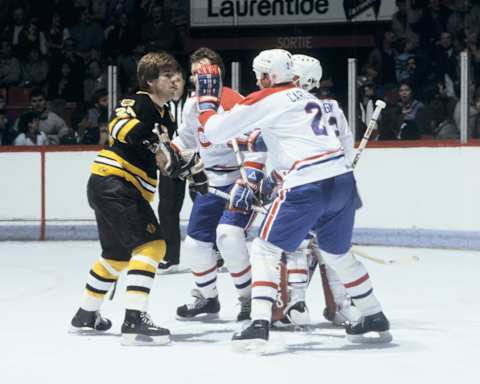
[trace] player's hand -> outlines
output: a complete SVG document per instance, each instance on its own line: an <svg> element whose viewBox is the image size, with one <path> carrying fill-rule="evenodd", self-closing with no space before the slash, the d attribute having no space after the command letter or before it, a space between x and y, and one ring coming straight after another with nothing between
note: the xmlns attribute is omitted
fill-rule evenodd
<svg viewBox="0 0 480 384"><path fill-rule="evenodd" d="M205 172L202 169L202 171L192 175L188 178L189 185L188 183L189 189L190 191L195 193L199 193L202 195L204 195L208 193L209 184L208 182L208 178Z"/></svg>
<svg viewBox="0 0 480 384"><path fill-rule="evenodd" d="M268 176L269 177L265 177L260 181L258 195L261 202L262 206L270 203L276 198L277 192L277 184L273 179L272 177Z"/></svg>
<svg viewBox="0 0 480 384"><path fill-rule="evenodd" d="M196 74L196 90L198 110L201 112L205 112L210 110L217 111L220 104L220 100L222 91L222 83L220 69L217 65L202 65L198 70Z"/></svg>
<svg viewBox="0 0 480 384"><path fill-rule="evenodd" d="M241 180L237 180L232 188L230 192L230 198L228 206L230 210L231 209L243 211L247 212L251 210L253 205L255 196L253 191Z"/></svg>

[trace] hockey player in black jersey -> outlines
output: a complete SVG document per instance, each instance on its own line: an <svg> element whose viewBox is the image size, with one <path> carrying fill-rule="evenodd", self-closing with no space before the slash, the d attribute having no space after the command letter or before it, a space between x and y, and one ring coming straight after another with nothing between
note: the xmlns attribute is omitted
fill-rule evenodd
<svg viewBox="0 0 480 384"><path fill-rule="evenodd" d="M71 322L71 333L93 333L110 329L112 322L101 316L99 311L106 294L112 287L123 270L127 270L125 303L126 311L122 328L122 345L154 345L169 343L169 330L156 326L147 313L149 295L158 265L165 255L166 247L161 228L150 205L157 187L157 164L162 158L163 172L170 176L191 177L195 180L202 179L201 192L208 188L200 160L195 153L183 154L174 152L169 144L161 141L161 136L152 132L155 126L166 132L171 121L164 106L174 95L177 87L173 77L181 70L172 55L163 52L147 54L140 59L137 70L140 91L130 98L123 99L109 123L109 145L98 154L92 165L87 190L89 204L94 209L102 251L100 258L96 261L90 271L80 307Z"/></svg>

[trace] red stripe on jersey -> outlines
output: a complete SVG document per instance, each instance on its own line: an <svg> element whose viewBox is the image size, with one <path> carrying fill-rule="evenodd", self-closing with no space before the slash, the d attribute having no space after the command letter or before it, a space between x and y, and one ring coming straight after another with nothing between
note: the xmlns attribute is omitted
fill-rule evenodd
<svg viewBox="0 0 480 384"><path fill-rule="evenodd" d="M216 270L217 269L217 265L215 264L213 267L205 271L200 272L196 272L192 271L192 274L197 277L207 275L207 274L212 272Z"/></svg>
<svg viewBox="0 0 480 384"><path fill-rule="evenodd" d="M254 168L259 170L263 170L264 166L264 164L258 162L250 161L245 161L244 163L244 167Z"/></svg>
<svg viewBox="0 0 480 384"><path fill-rule="evenodd" d="M300 160L295 161L292 165L289 170L289 172L293 170L303 163L304 162L306 162L319 159L326 156L333 154L340 151L341 149L342 148L338 148L333 150L323 152L319 154Z"/></svg>
<svg viewBox="0 0 480 384"><path fill-rule="evenodd" d="M220 104L225 112L231 109L237 104L238 104L244 99L242 95L228 87L223 87L222 92L220 103Z"/></svg>
<svg viewBox="0 0 480 384"><path fill-rule="evenodd" d="M261 231L261 233L260 237L264 240L266 240L269 231L273 221L280 206L284 198L284 190L281 190L278 197L275 200L269 212L268 217Z"/></svg>
<svg viewBox="0 0 480 384"><path fill-rule="evenodd" d="M272 282L266 281L256 281L252 283L252 288L259 287L269 287L277 290L278 289L278 285Z"/></svg>
<svg viewBox="0 0 480 384"><path fill-rule="evenodd" d="M292 274L308 274L307 270L305 269L288 269L287 272Z"/></svg>
<svg viewBox="0 0 480 384"><path fill-rule="evenodd" d="M259 91L252 93L245 97L245 99L239 104L244 105L251 105L273 94L286 90L286 89L295 88L295 84L289 84L284 86L265 88Z"/></svg>
<svg viewBox="0 0 480 384"><path fill-rule="evenodd" d="M369 279L369 277L368 273L358 279L352 282L345 284L344 283L345 288L351 288L359 285Z"/></svg>
<svg viewBox="0 0 480 384"><path fill-rule="evenodd" d="M251 266L248 266L247 268L240 272L234 273L230 273L232 277L240 277L251 270Z"/></svg>

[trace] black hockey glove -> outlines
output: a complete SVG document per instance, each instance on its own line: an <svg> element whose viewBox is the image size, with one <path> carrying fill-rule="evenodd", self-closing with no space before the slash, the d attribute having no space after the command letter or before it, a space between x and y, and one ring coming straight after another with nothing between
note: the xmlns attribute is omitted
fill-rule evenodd
<svg viewBox="0 0 480 384"><path fill-rule="evenodd" d="M192 175L187 179L189 183L188 185L190 191L195 193L199 193L202 195L206 195L208 192L209 185L207 176L203 170L200 172Z"/></svg>

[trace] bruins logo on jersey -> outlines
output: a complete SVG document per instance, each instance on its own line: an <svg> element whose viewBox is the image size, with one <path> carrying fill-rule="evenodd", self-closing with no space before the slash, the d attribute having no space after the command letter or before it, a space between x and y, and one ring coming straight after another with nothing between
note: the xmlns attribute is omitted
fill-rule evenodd
<svg viewBox="0 0 480 384"><path fill-rule="evenodd" d="M156 225L151 223L149 223L146 228L146 231L151 234L154 234L156 231Z"/></svg>

